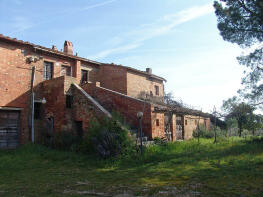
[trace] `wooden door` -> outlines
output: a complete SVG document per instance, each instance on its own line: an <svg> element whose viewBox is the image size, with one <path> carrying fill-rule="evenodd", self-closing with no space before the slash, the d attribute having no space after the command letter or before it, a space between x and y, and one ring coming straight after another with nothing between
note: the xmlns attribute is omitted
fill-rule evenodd
<svg viewBox="0 0 263 197"><path fill-rule="evenodd" d="M17 111L11 111L3 110L5 111L0 110L0 149L12 149L16 148L19 144L19 112Z"/></svg>

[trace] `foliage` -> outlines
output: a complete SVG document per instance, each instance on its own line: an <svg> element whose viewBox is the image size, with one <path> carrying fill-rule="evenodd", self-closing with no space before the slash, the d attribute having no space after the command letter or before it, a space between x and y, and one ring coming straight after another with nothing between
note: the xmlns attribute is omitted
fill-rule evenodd
<svg viewBox="0 0 263 197"><path fill-rule="evenodd" d="M251 117L250 115L249 120L246 126L247 129L251 131L252 131L253 136L254 135L256 130L261 129L263 126L263 117L261 115L251 114Z"/></svg>
<svg viewBox="0 0 263 197"><path fill-rule="evenodd" d="M193 137L196 138L200 137L201 138L208 138L206 139L212 138L214 137L214 133L211 129L210 131L206 130L207 129L203 126L200 126L200 128L193 131Z"/></svg>
<svg viewBox="0 0 263 197"><path fill-rule="evenodd" d="M103 124L97 121L94 121L91 125L89 129L89 130L84 137L84 140L88 147L90 151L93 151L100 155L103 159L104 158L114 157L120 154L128 154L128 152L132 150L135 146L127 128L123 127L119 121L114 118L112 119L104 119Z"/></svg>
<svg viewBox="0 0 263 197"><path fill-rule="evenodd" d="M222 102L224 103L223 104L222 109L227 113L226 120L229 119L233 120L234 118L237 122L237 123L239 130L239 135L241 138L241 134L243 130L243 129L247 129L251 128L253 124L251 123L254 121L252 117L256 117L255 116L252 112L256 109L254 107L246 103L239 101L241 100L236 97L234 97Z"/></svg>
<svg viewBox="0 0 263 197"><path fill-rule="evenodd" d="M56 132L54 135L53 147L57 149L64 150L68 150L77 151L78 147L81 142L81 138L78 137L74 132L74 131L63 130L59 132Z"/></svg>
<svg viewBox="0 0 263 197"><path fill-rule="evenodd" d="M163 146L167 145L168 142L167 139L158 137L155 137L153 140L155 145L159 145Z"/></svg>
<svg viewBox="0 0 263 197"><path fill-rule="evenodd" d="M262 82L263 72L263 48L261 44L263 40L263 0L218 0L214 1L215 13L217 17L218 21L218 28L223 39L230 42L235 43L243 47L249 47L257 45L256 49L249 54L238 57L239 64L245 65L249 68L249 72L247 74L243 79L243 83L245 86L245 88L239 92L246 98L250 99L256 103L263 97L263 86Z"/></svg>

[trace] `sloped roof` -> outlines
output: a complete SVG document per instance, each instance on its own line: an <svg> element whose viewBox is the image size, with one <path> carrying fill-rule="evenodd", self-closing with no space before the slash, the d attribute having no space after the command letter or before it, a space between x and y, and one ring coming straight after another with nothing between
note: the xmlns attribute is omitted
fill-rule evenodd
<svg viewBox="0 0 263 197"><path fill-rule="evenodd" d="M54 54L56 55L65 57L82 61L92 63L98 65L104 65L119 66L138 73L146 75L150 77L158 79L163 81L167 81L165 79L156 75L150 74L144 71L137 70L137 69L121 65L113 64L102 63L85 58L69 54L65 53L61 51L53 50L50 48L45 47L31 43L26 41L20 40L6 36L5 36L2 34L0 34L0 40L2 40L10 42L28 46L33 48L37 50L43 51Z"/></svg>
<svg viewBox="0 0 263 197"><path fill-rule="evenodd" d="M19 44L28 46L34 48L34 49L43 51L58 55L59 56L67 57L73 59L79 60L91 63L99 65L101 65L101 63L95 61L80 57L68 54L61 51L52 50L51 48L48 48L38 45L28 42L20 40L18 40L15 38L11 38L7 36L0 34L0 40L8 41L11 42Z"/></svg>

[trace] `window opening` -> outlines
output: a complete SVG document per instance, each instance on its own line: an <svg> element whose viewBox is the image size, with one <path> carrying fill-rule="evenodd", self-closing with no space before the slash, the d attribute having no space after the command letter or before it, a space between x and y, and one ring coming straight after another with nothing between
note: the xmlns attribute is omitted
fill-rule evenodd
<svg viewBox="0 0 263 197"><path fill-rule="evenodd" d="M155 93L158 97L159 93L159 86L156 86L155 84Z"/></svg>
<svg viewBox="0 0 263 197"><path fill-rule="evenodd" d="M159 119L156 119L156 126L159 126Z"/></svg>
<svg viewBox="0 0 263 197"><path fill-rule="evenodd" d="M73 98L71 95L66 95L66 108L72 108L72 104Z"/></svg>
<svg viewBox="0 0 263 197"><path fill-rule="evenodd" d="M43 75L44 79L44 80L48 80L53 78L53 63L49 62L44 62L44 77Z"/></svg>
<svg viewBox="0 0 263 197"><path fill-rule="evenodd" d="M88 82L88 71L86 70L81 70L81 82L83 83Z"/></svg>

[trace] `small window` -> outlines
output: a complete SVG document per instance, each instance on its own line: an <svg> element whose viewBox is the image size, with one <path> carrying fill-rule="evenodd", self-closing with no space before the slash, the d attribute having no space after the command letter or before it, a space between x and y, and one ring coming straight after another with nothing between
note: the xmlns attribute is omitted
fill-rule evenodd
<svg viewBox="0 0 263 197"><path fill-rule="evenodd" d="M61 68L61 75L64 76L72 76L71 71L71 67L69 66L62 65Z"/></svg>
<svg viewBox="0 0 263 197"><path fill-rule="evenodd" d="M53 63L49 62L44 62L44 69L43 76L44 80L49 80L53 78Z"/></svg>
<svg viewBox="0 0 263 197"><path fill-rule="evenodd" d="M185 125L187 125L187 120L185 120Z"/></svg>
<svg viewBox="0 0 263 197"><path fill-rule="evenodd" d="M156 126L159 126L159 119L156 119Z"/></svg>
<svg viewBox="0 0 263 197"><path fill-rule="evenodd" d="M73 98L71 95L66 95L66 108L72 108L72 104Z"/></svg>
<svg viewBox="0 0 263 197"><path fill-rule="evenodd" d="M35 102L34 105L34 119L38 120L41 119L41 103L37 102Z"/></svg>
<svg viewBox="0 0 263 197"><path fill-rule="evenodd" d="M155 85L155 93L158 97L159 95L159 86Z"/></svg>
<svg viewBox="0 0 263 197"><path fill-rule="evenodd" d="M197 120L195 120L195 125L197 125Z"/></svg>
<svg viewBox="0 0 263 197"><path fill-rule="evenodd" d="M87 70L81 70L81 83L89 82L88 81L88 74L89 74Z"/></svg>
<svg viewBox="0 0 263 197"><path fill-rule="evenodd" d="M153 97L153 93L154 92L150 91L150 97Z"/></svg>

